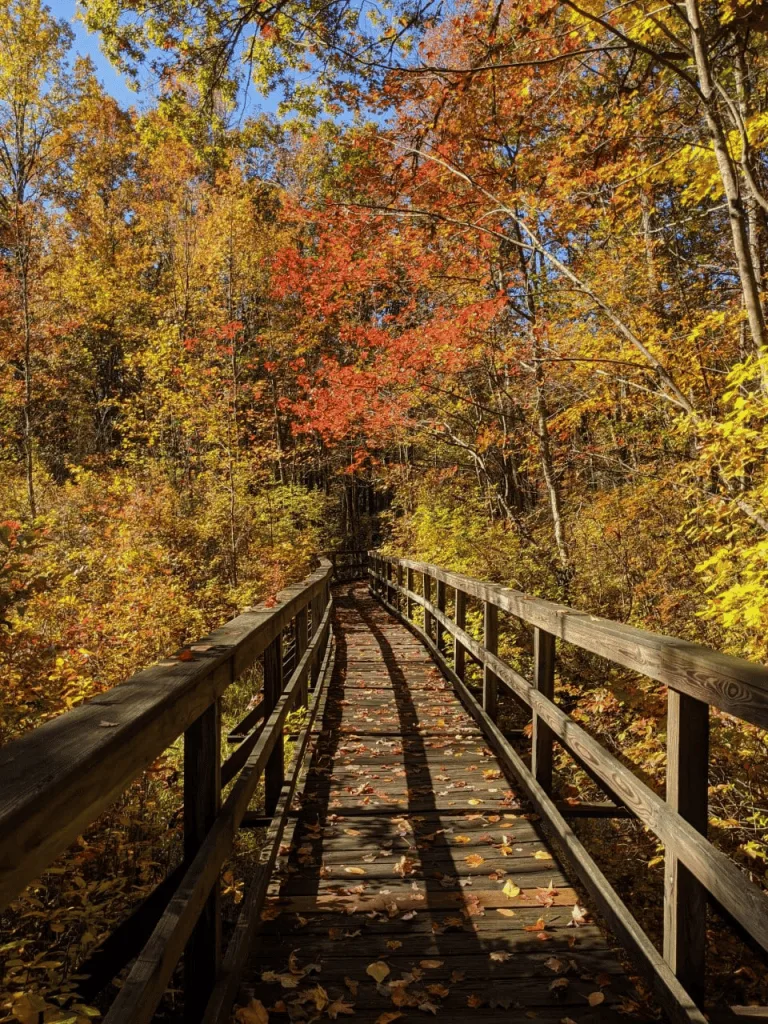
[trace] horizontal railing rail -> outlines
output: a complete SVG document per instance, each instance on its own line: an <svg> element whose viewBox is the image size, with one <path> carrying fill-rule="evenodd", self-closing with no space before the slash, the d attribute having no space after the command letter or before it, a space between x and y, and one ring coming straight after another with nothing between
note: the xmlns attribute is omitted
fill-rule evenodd
<svg viewBox="0 0 768 1024"><path fill-rule="evenodd" d="M183 954L184 960L184 1001L186 1021L214 1020L209 1006L221 996L222 982L229 993L239 964L229 955L222 975L219 875L262 777L264 781L264 810L271 827L250 909L267 892L263 877L273 865L301 760L294 756L292 777L286 781L282 735L287 716L295 705L307 706L310 685L313 691L308 723L296 748L303 753L329 668L332 563L322 558L318 569L301 582L285 588L274 599L247 610L211 634L82 705L0 748L0 911L63 852L147 768L183 733L184 739L184 861L169 881L166 897L156 903L150 927L141 923L143 950L123 942L123 960L108 962L107 983L135 954L139 955L105 1019L110 1024L150 1022ZM261 659L263 666L262 698L229 735L237 745L222 766L220 698L229 685ZM222 787L233 784L222 804Z"/></svg>
<svg viewBox="0 0 768 1024"><path fill-rule="evenodd" d="M677 1020L705 1022L700 1009L705 965L707 897L712 898L760 949L768 952L768 897L724 854L707 841L709 722L710 705L762 728L768 727L768 668L671 637L660 636L414 560L393 558L369 551L369 577L372 593L421 636L500 756L512 770L541 815L556 832L581 880L622 942L637 954L663 1007ZM559 639L668 685L666 800L652 790L554 702L556 643ZM618 804L617 810L626 809L659 838L665 847L663 955L658 952L566 821L562 807L553 801L553 743L558 742ZM508 613L533 627L533 679L529 680L498 656L498 611ZM527 765L497 725L497 693L500 682L532 711L531 766ZM474 638L466 629L467 598L483 603L483 643ZM483 668L482 700L478 700L465 683L467 653ZM453 618L447 614L447 587L453 591ZM415 607L423 608L423 626L414 622ZM446 635L454 638L450 662Z"/></svg>

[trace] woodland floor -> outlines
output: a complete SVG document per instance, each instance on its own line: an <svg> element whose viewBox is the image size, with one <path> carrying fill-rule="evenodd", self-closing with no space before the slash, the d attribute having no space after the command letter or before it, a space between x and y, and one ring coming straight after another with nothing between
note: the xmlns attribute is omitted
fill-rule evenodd
<svg viewBox="0 0 768 1024"><path fill-rule="evenodd" d="M566 1020L587 1024L639 1016L638 999L609 937L593 922L529 810L515 792L481 734L418 640L389 616L359 584L337 590L335 668L300 808L285 844L239 1002L254 1000L295 1020L351 1015L363 1022L421 1019L434 1013L443 1021Z"/></svg>

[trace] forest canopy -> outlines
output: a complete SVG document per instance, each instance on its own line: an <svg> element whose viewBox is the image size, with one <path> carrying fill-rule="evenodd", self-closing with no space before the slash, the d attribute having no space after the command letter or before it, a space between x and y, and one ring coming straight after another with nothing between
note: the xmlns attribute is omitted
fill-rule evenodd
<svg viewBox="0 0 768 1024"><path fill-rule="evenodd" d="M452 4L212 0L82 0L78 14L119 70L136 81L152 74L153 98L125 106L106 92L91 61L76 55L71 26L39 0L11 0L0 9L0 512L0 740L6 740L120 682L136 669L303 575L322 549L378 546L761 662L768 654L768 336L765 287L768 247L768 16L759 0L609 3L602 0L454 0ZM734 822L734 806L750 805L723 843L766 878L768 817L750 793L766 741L760 731L723 725L723 761L742 773L719 787L713 811L720 822ZM580 677L585 718L622 737L624 752L652 779L659 777L658 708L647 691L628 688L620 701L601 679ZM273 113L259 111L257 95L271 97Z"/></svg>

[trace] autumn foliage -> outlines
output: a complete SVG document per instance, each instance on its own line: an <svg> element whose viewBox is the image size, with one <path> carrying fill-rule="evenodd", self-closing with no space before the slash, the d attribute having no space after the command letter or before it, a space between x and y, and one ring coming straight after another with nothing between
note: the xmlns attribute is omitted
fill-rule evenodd
<svg viewBox="0 0 768 1024"><path fill-rule="evenodd" d="M71 32L38 2L7 4L0 17L0 198L0 672L0 739L5 740L81 702L306 570L322 548L373 544L762 662L768 654L768 356L764 292L768 237L768 54L763 7L748 0L659 7L643 0L611 7L600 0L462 0L441 18L404 16L402 44L369 65L348 55L322 65L322 46L308 54L289 21L258 24L252 53L256 84L266 90L294 74L318 71L315 90L291 85L287 116L241 116L239 77L217 78L189 6L87 2L87 16L121 66L135 68L156 45L164 68L156 103L126 110L104 91L89 62L71 57ZM712 836L758 881L768 879L765 735L720 716L715 727L711 809ZM656 785L664 785L663 702L657 689L572 656L562 683L580 718L607 738ZM104 932L67 920L63 927L87 946ZM503 639L506 656L524 658L524 641L510 627ZM131 38L123 12L134 11L146 34ZM747 978L748 995L766 1001L765 984ZM40 924L35 949L60 941ZM643 866L655 871L657 850L642 848ZM212 29L218 46L228 22L223 14ZM26 986L10 969L8 991Z"/></svg>

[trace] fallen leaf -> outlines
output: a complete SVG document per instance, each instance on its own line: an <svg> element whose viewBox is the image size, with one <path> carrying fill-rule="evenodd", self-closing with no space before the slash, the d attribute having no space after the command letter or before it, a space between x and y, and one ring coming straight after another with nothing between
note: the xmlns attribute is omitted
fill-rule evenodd
<svg viewBox="0 0 768 1024"><path fill-rule="evenodd" d="M484 858L477 854L471 854L464 858L468 866L473 867L478 867L484 862Z"/></svg>
<svg viewBox="0 0 768 1024"><path fill-rule="evenodd" d="M509 898L515 898L520 895L521 891L520 887L511 880L508 880L502 889L502 893Z"/></svg>
<svg viewBox="0 0 768 1024"><path fill-rule="evenodd" d="M388 948L394 951L402 947L403 943L399 940L388 940L386 944Z"/></svg>
<svg viewBox="0 0 768 1024"><path fill-rule="evenodd" d="M588 999L589 1004L592 1008L601 1004L605 1001L605 994L601 991L596 991L589 994Z"/></svg>
<svg viewBox="0 0 768 1024"><path fill-rule="evenodd" d="M463 834L454 836L454 843L467 844L471 842L471 837L466 835Z"/></svg>
<svg viewBox="0 0 768 1024"><path fill-rule="evenodd" d="M516 912L510 908L498 908L497 911L498 914L504 917L512 917L516 916Z"/></svg>
<svg viewBox="0 0 768 1024"><path fill-rule="evenodd" d="M533 855L534 858L538 860L551 860L553 859L552 855L548 852L544 850L537 850Z"/></svg>
<svg viewBox="0 0 768 1024"><path fill-rule="evenodd" d="M358 876L362 875L366 875L366 870L360 867L354 866L344 868L345 873Z"/></svg>
<svg viewBox="0 0 768 1024"><path fill-rule="evenodd" d="M495 951L490 953L490 959L497 962L505 962L511 959L513 955L511 952L505 951Z"/></svg>
<svg viewBox="0 0 768 1024"><path fill-rule="evenodd" d="M382 961L377 961L368 965L366 969L366 973L379 983L383 981L390 973L390 969L388 965Z"/></svg>
<svg viewBox="0 0 768 1024"><path fill-rule="evenodd" d="M359 982L345 975L344 982L346 986L352 994L352 995L356 997L359 986Z"/></svg>
<svg viewBox="0 0 768 1024"><path fill-rule="evenodd" d="M547 927L543 918L539 918L533 925L524 926L524 930L531 932L537 932L542 931Z"/></svg>
<svg viewBox="0 0 768 1024"><path fill-rule="evenodd" d="M404 1015L400 1012L396 1011L394 1012L384 1012L376 1019L375 1024L392 1024L392 1022L402 1017Z"/></svg>
<svg viewBox="0 0 768 1024"><path fill-rule="evenodd" d="M235 1014L235 1018L238 1024L268 1024L269 1018L269 1014L262 1002L256 999L252 999L246 1007L242 1007L237 1010Z"/></svg>
<svg viewBox="0 0 768 1024"><path fill-rule="evenodd" d="M420 961L420 966L425 969L436 969L444 965L444 961L440 960L433 960L429 959Z"/></svg>
<svg viewBox="0 0 768 1024"><path fill-rule="evenodd" d="M331 1019L336 1019L340 1014L349 1015L355 1015L354 1005L346 1002L343 997L339 997L327 1006L326 1012Z"/></svg>

